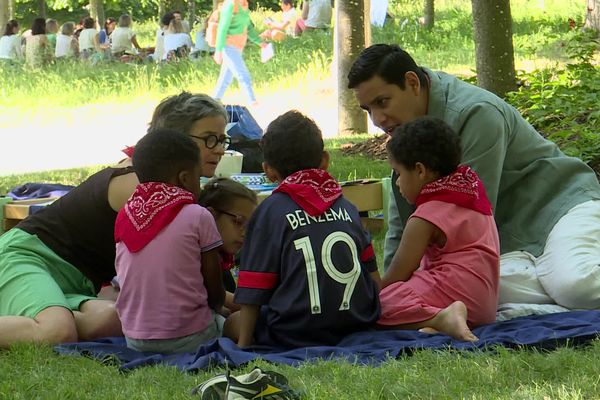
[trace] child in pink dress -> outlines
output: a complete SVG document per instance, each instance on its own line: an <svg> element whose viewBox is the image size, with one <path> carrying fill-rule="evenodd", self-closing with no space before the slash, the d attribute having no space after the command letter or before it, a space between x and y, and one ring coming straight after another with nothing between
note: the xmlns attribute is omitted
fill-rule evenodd
<svg viewBox="0 0 600 400"><path fill-rule="evenodd" d="M478 340L469 328L495 321L498 295L499 269L499 239L490 203L480 180L475 172L467 166L459 165L461 154L460 139L444 121L424 116L396 128L387 146L390 164L399 176L396 183L403 197L417 208L406 224L399 247L382 279L380 327L399 329L422 329L427 332L441 332L460 340L471 341Z"/></svg>

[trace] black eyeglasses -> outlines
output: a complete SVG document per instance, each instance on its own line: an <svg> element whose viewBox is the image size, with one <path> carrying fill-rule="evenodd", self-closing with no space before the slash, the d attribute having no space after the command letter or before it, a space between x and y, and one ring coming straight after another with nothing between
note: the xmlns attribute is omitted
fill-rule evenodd
<svg viewBox="0 0 600 400"><path fill-rule="evenodd" d="M219 138L218 135L210 134L206 136L202 136L190 135L191 137L202 140L204 141L206 148L211 149L215 148L219 143L223 148L225 150L227 150L231 143L231 138L228 136L223 136Z"/></svg>
<svg viewBox="0 0 600 400"><path fill-rule="evenodd" d="M217 209L214 210L232 217L235 224L239 229L245 230L248 223L248 221L245 217L225 211Z"/></svg>

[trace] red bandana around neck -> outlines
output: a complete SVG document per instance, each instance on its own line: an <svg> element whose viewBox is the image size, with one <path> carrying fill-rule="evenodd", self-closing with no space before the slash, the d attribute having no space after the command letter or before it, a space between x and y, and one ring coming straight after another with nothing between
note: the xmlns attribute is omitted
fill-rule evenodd
<svg viewBox="0 0 600 400"><path fill-rule="evenodd" d="M306 169L294 173L288 176L274 191L288 194L292 199L296 203L311 216L318 216L322 214L331 207L336 200L342 195L342 189L338 182L326 171L320 169Z"/></svg>
<svg viewBox="0 0 600 400"><path fill-rule="evenodd" d="M417 197L415 202L417 207L425 202L437 200L458 205L478 212L485 215L492 215L492 208L487 196L482 182L474 170L467 166L461 165L454 172L435 181L423 186L420 193Z"/></svg>
<svg viewBox="0 0 600 400"><path fill-rule="evenodd" d="M115 242L123 241L130 252L137 252L144 248L158 233L174 219L184 205L193 204L197 201L192 193L184 189L167 183L157 182L146 182L138 185L135 191L118 214L115 224Z"/></svg>

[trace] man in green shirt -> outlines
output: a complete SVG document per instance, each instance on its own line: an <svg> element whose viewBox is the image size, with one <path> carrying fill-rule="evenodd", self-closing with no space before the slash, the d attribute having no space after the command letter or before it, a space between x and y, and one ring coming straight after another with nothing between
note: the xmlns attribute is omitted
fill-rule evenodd
<svg viewBox="0 0 600 400"><path fill-rule="evenodd" d="M361 107L368 112L374 124L389 134L399 125L423 115L441 118L460 135L463 151L462 163L471 166L480 176L493 207L501 244L501 261L500 304L539 304L541 312L578 308L600 308L600 186L593 170L580 160L563 154L555 144L545 139L511 106L490 92L460 80L453 76L418 66L409 54L396 45L378 44L363 50L348 73L349 87L353 89ZM404 225L413 210L392 184L393 200L389 208L389 223L384 252L384 267L388 265L400 242Z"/></svg>

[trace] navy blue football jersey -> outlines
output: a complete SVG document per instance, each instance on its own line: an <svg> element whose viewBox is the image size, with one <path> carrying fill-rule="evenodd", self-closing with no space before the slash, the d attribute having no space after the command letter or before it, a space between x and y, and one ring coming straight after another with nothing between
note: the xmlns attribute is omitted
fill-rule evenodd
<svg viewBox="0 0 600 400"><path fill-rule="evenodd" d="M242 254L238 285L235 295L235 302L239 304L263 305L255 334L257 344L271 344L289 347L298 347L320 345L335 345L347 334L372 327L379 317L380 311L377 285L370 275L377 267L370 237L361 224L359 213L353 205L341 196L324 214L312 218L285 193L275 193L258 206L249 223Z"/></svg>

